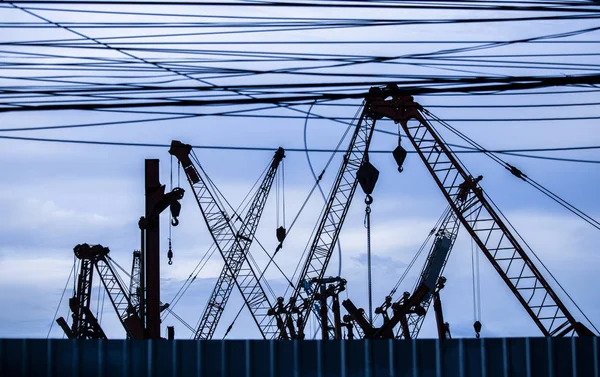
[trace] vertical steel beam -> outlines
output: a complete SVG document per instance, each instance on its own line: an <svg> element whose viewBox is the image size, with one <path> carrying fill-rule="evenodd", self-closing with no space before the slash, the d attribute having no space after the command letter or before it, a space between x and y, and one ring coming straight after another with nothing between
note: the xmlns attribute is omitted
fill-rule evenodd
<svg viewBox="0 0 600 377"><path fill-rule="evenodd" d="M146 338L151 339L160 339L160 266L159 262L160 248L159 217L150 220L145 230L145 253L144 258L146 294ZM145 159L145 215L146 219L150 219L152 211L163 194L159 179L159 159Z"/></svg>

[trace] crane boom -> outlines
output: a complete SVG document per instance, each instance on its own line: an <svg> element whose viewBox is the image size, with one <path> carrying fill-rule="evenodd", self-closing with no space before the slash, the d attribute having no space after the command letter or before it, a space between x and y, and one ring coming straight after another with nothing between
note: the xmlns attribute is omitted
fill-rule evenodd
<svg viewBox="0 0 600 377"><path fill-rule="evenodd" d="M592 335L591 331L581 323L576 321L538 269L485 196L482 189L477 184L482 177L473 178L459 162L421 112L422 108L411 96L394 97L389 100L378 98L373 100L372 105L373 111L399 123L460 221L495 269L545 336L562 336L574 331L579 335Z"/></svg>
<svg viewBox="0 0 600 377"><path fill-rule="evenodd" d="M216 329L219 320L223 312L235 283L236 279L240 281L242 286L246 286L245 279L250 271L248 268L243 269L245 258L250 248L280 163L285 156L284 148L279 148L275 153L267 171L251 202L247 213L237 234L238 242L232 243L224 255L227 263L223 267L214 289L205 308L195 335L195 339L211 339ZM232 269L230 274L228 266Z"/></svg>
<svg viewBox="0 0 600 377"><path fill-rule="evenodd" d="M296 325L296 333L291 335L300 339L304 338L304 329L315 300L315 292L306 293L306 297L302 297L304 282L317 281L322 279L325 273L357 186L357 173L359 169L368 159L368 150L377 118L371 110L371 101L377 98L384 100L388 94L387 90L375 87L370 90L365 102L362 113L358 121L339 170L327 203L319 221L317 229L294 291L290 299L285 321L288 327L293 323L292 316L297 314ZM332 338L336 335L332 333Z"/></svg>
<svg viewBox="0 0 600 377"><path fill-rule="evenodd" d="M430 290L421 301L420 306L424 309L426 313L430 306L435 293L435 287L448 259L452 248L456 239L459 228L459 220L453 211L449 211L447 215L443 220L422 271L418 282L417 287L424 283L428 286ZM412 312L406 316L408 331L411 339L416 338L422 326L425 316ZM404 335L402 331L400 335Z"/></svg>
<svg viewBox="0 0 600 377"><path fill-rule="evenodd" d="M247 257L244 253L244 245L247 241L234 231L230 218L211 192L200 172L192 162L190 155L192 146L173 140L169 152L177 158L182 166L211 235L224 261L230 277L234 277L237 270L238 279L232 278L228 283L234 282L240 291L246 305L251 312L254 320L258 326L263 338L270 339L279 333L277 324L273 322L270 314L272 309L267 296L254 269L248 262ZM231 253L227 254L230 249Z"/></svg>

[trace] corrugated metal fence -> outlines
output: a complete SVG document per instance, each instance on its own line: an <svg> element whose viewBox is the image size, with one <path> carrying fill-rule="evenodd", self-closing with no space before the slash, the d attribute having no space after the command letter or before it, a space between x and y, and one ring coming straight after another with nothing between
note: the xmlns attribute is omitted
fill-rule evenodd
<svg viewBox="0 0 600 377"><path fill-rule="evenodd" d="M465 377L477 376L492 377L575 377L599 377L599 361L598 338L511 338L507 339L455 339L442 342L427 339L408 341L395 340L361 341L277 341L243 340L216 341L160 340L153 341L0 339L0 376L54 376L58 377L77 376L85 377L184 376L301 377L307 376L416 377L426 376Z"/></svg>

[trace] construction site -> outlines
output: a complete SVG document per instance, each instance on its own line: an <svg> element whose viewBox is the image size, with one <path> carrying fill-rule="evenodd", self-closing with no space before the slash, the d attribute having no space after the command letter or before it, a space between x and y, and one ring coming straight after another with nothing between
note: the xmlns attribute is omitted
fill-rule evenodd
<svg viewBox="0 0 600 377"><path fill-rule="evenodd" d="M595 287L600 265L596 250L600 236L598 185L598 112L598 3L582 1L443 1L439 2L377 1L187 2L92 0L88 1L13 1L1 6L3 36L0 144L7 185L0 193L8 223L0 256L1 297L7 308L0 331L0 376L586 376L600 377L599 323L600 303ZM440 28L432 41L425 28ZM405 36L377 33L404 30Z"/></svg>

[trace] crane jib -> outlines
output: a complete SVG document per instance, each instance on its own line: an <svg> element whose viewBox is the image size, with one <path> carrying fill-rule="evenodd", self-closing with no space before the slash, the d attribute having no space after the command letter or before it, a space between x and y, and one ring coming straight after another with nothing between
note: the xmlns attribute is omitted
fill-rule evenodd
<svg viewBox="0 0 600 377"><path fill-rule="evenodd" d="M452 210L489 261L545 336L560 336L573 332L579 335L588 335L592 332L575 319L546 280L486 197L478 183L483 177L472 177L460 163L438 134L421 113L422 107L411 98L393 97L389 100L378 98L372 101L373 111L392 120L400 125L436 183L446 198Z"/></svg>
<svg viewBox="0 0 600 377"><path fill-rule="evenodd" d="M252 200L250 207L239 231L235 231L229 217L219 201L215 197L207 185L208 178L203 177L204 172L200 166L196 167L190 156L193 148L189 145L173 140L169 152L178 159L184 170L204 219L215 244L225 263L224 267L202 315L199 326L194 337L198 339L210 339L213 335L233 287L237 286L259 329L263 338L271 338L278 335L278 325L272 321L271 314L273 310L266 294L260 283L260 278L252 265L248 261L247 254L251 244L279 163L285 156L283 148L279 148L275 153L269 169L257 194Z"/></svg>

